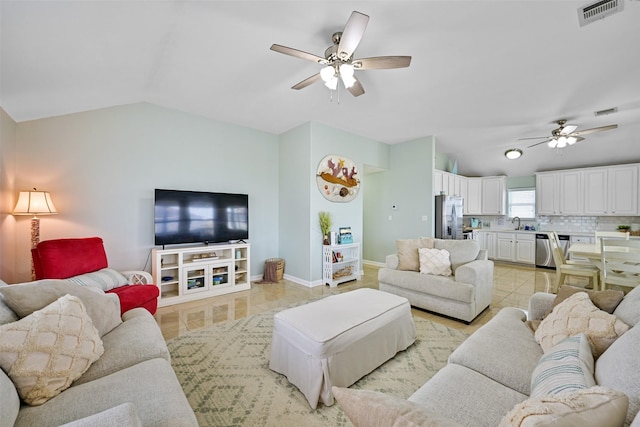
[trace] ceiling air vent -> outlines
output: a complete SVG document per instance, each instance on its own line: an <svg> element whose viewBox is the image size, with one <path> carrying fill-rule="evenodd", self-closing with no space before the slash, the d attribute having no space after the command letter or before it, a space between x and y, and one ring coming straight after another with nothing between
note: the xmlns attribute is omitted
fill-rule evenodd
<svg viewBox="0 0 640 427"><path fill-rule="evenodd" d="M599 116L611 114L616 113L618 110L617 106L612 108L596 111L594 113L595 116Z"/></svg>
<svg viewBox="0 0 640 427"><path fill-rule="evenodd" d="M595 21L606 17L621 11L624 9L624 0L604 0L586 5L578 8L578 13L580 26L585 26Z"/></svg>

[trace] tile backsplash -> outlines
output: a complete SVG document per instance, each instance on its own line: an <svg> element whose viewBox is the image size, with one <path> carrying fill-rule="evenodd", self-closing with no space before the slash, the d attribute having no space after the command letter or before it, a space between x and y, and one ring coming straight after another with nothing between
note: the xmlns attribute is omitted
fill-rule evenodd
<svg viewBox="0 0 640 427"><path fill-rule="evenodd" d="M537 230L548 231L559 231L591 233L597 231L611 231L616 230L618 225L623 225L640 224L640 216L619 217L591 216L539 216L535 220L525 219L521 221L521 226L535 226ZM483 228L499 228L497 229L511 228L512 224L512 220L504 216L465 216L464 221L465 225L468 225L471 217L478 218L481 222ZM515 222L512 227L515 228Z"/></svg>

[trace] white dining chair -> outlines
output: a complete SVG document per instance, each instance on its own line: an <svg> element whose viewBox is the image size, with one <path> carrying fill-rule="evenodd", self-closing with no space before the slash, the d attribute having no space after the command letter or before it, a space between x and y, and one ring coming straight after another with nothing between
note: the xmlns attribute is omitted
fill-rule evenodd
<svg viewBox="0 0 640 427"><path fill-rule="evenodd" d="M629 240L630 235L629 231L625 232L613 231L595 231L595 239L597 244L600 244L601 239L605 238L610 239L616 239Z"/></svg>
<svg viewBox="0 0 640 427"><path fill-rule="evenodd" d="M601 239L601 289L605 290L607 286L614 285L632 288L640 285L640 240Z"/></svg>
<svg viewBox="0 0 640 427"><path fill-rule="evenodd" d="M552 253L556 267L556 280L555 293L563 285L567 276L576 276L589 278L594 290L597 290L599 286L600 271L598 267L593 265L580 263L581 264L571 264L567 262L560 246L559 239L556 232L551 232L549 240Z"/></svg>

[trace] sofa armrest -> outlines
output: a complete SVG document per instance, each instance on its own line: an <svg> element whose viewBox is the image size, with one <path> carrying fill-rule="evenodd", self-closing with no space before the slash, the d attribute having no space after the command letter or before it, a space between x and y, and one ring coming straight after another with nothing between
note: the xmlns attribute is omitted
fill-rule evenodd
<svg viewBox="0 0 640 427"><path fill-rule="evenodd" d="M141 285L149 284L153 284L153 280L152 275L144 271L131 270L129 271L124 271L120 272L129 280L129 284L136 284L134 285L143 284Z"/></svg>
<svg viewBox="0 0 640 427"><path fill-rule="evenodd" d="M393 254L391 255L387 255L385 261L385 267L390 269L397 270L399 265L399 260L397 254Z"/></svg>
<svg viewBox="0 0 640 427"><path fill-rule="evenodd" d="M493 283L493 262L486 260L477 260L464 264L456 268L454 278L456 282L471 284L476 286L488 284L491 287Z"/></svg>
<svg viewBox="0 0 640 427"><path fill-rule="evenodd" d="M488 260L488 250L486 249L480 249L480 250L477 257L476 256L476 260Z"/></svg>
<svg viewBox="0 0 640 427"><path fill-rule="evenodd" d="M537 292L532 295L529 301L528 310L528 320L541 320L548 311L550 311L556 296L557 295L549 293L543 292Z"/></svg>

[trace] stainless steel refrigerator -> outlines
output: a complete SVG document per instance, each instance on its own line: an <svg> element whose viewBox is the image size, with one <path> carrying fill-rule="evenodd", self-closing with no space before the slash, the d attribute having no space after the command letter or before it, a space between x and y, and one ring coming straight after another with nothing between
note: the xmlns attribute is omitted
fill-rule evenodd
<svg viewBox="0 0 640 427"><path fill-rule="evenodd" d="M439 195L435 197L435 237L443 239L463 239L463 198L458 196L449 196Z"/></svg>

